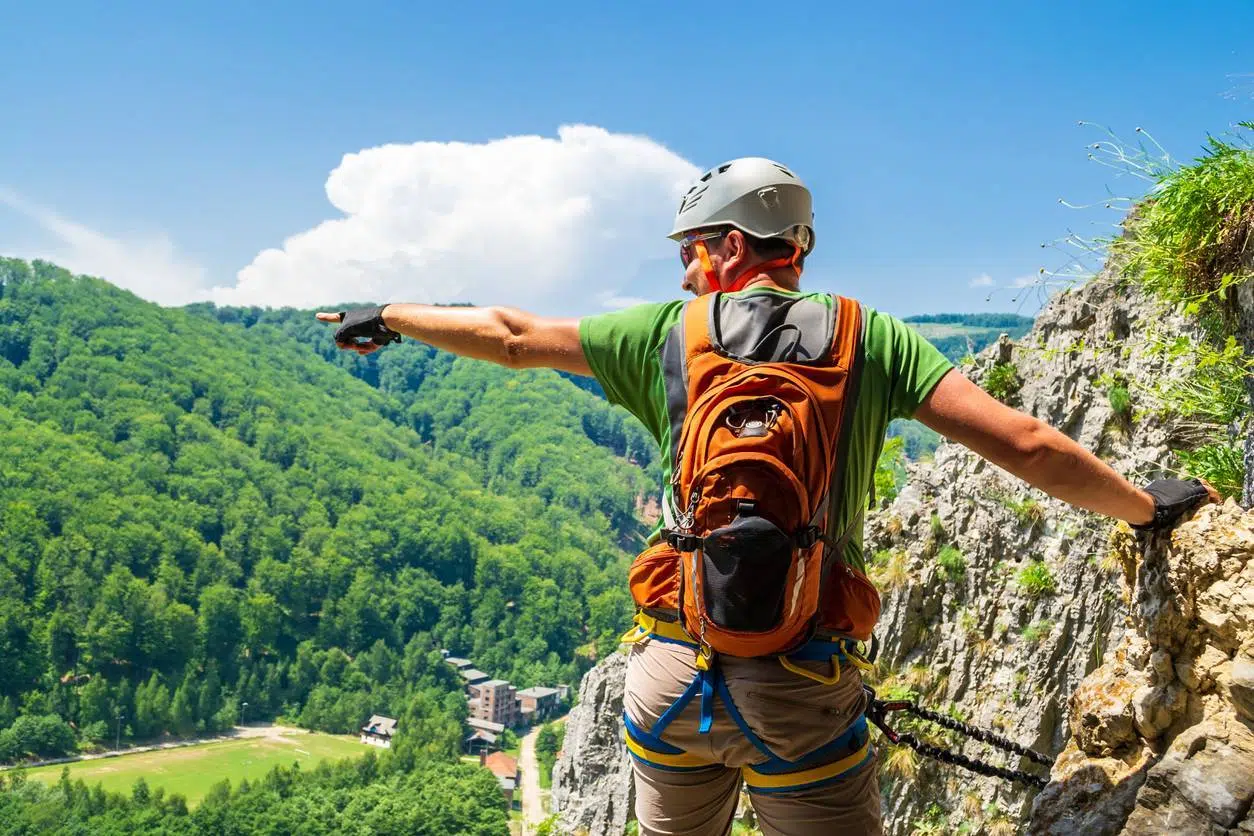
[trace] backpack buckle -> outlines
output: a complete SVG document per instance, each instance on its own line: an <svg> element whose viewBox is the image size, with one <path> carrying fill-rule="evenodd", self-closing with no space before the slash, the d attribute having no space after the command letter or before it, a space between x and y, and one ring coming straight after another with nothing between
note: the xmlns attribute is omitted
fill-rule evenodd
<svg viewBox="0 0 1254 836"><path fill-rule="evenodd" d="M682 552L692 552L697 550L702 545L702 538L693 535L685 534L672 530L665 530L664 535L665 539L668 544L677 551Z"/></svg>
<svg viewBox="0 0 1254 836"><path fill-rule="evenodd" d="M800 530L794 535L794 542L797 547L801 549L807 549L812 547L819 541L822 531L816 526L808 526Z"/></svg>

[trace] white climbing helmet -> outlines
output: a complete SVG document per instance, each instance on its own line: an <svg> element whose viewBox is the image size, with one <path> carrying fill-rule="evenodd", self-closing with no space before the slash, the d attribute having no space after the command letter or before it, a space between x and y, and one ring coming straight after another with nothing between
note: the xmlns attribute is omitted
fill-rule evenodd
<svg viewBox="0 0 1254 836"><path fill-rule="evenodd" d="M811 193L793 172L780 163L762 157L744 157L725 162L705 172L684 195L675 216L670 238L678 241L688 232L723 225L729 225L762 239L782 238L800 248L803 254L809 254L815 242Z"/></svg>

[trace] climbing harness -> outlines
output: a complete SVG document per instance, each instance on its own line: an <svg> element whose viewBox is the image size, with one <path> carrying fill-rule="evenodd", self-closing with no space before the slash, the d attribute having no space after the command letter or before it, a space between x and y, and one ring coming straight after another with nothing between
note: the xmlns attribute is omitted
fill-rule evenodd
<svg viewBox="0 0 1254 836"><path fill-rule="evenodd" d="M917 752L940 762L958 766L989 777L996 777L1042 789L1048 784L1046 779L1025 771L1002 768L924 743L910 733L897 733L887 724L886 713L896 711L903 711L958 733L974 738L992 746L1015 753L1044 766L1053 766L1053 759L986 730L980 729L918 706L914 700L879 700L873 688L863 685L868 697L867 719L879 728L883 734L891 743L908 745Z"/></svg>
<svg viewBox="0 0 1254 836"><path fill-rule="evenodd" d="M700 706L699 731L705 734L711 727L715 699L723 702L733 720L753 745L769 757L768 762L742 769L747 786L758 793L790 791L842 777L864 764L871 753L867 722L878 727L889 743L908 746L927 758L982 774L1041 789L1047 785L1047 779L1025 771L1000 767L925 743L912 734L896 732L887 722L889 712L901 711L1046 766L1053 766L1053 759L996 734L924 708L912 700L881 700L872 686L863 684L865 708L855 723L834 741L798 761L787 761L774 754L747 725L736 708L719 669L679 624L644 612L637 612L633 625L619 640L630 645L646 639L685 645L697 651L697 675L672 706L648 729L639 728L623 711L627 746L632 756L649 765L674 771L705 769L712 765L664 741L661 736L666 727L695 699ZM878 647L873 638L869 654L860 653L857 642L847 639L814 641L790 655L777 657L783 667L817 682L830 685L839 682L841 664L847 661L864 672L873 669ZM797 666L798 661L831 661L831 677Z"/></svg>
<svg viewBox="0 0 1254 836"><path fill-rule="evenodd" d="M738 709L713 654L708 655L678 624L638 611L633 626L620 640L629 645L646 640L690 646L696 653L696 674L684 691L649 729L636 725L624 708L625 741L631 757L644 764L668 771L700 771L716 766L662 739L664 730L694 701L699 706L698 733L706 734L712 730L715 702L719 702L745 737L767 760L740 768L747 788L754 793L784 793L809 788L847 777L871 761L873 754L866 714L862 714L842 733L823 746L793 761L776 754L750 727ZM871 665L857 649L858 642L848 639L814 640L786 657L778 657L784 667L825 685L839 682L842 662L865 668ZM829 677L796 665L800 661L829 661L833 672Z"/></svg>

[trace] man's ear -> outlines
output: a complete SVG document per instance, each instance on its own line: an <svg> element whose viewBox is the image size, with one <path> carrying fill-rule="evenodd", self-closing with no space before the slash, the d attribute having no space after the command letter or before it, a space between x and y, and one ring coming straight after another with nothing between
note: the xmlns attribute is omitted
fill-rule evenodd
<svg viewBox="0 0 1254 836"><path fill-rule="evenodd" d="M725 238L724 260L729 272L733 273L745 264L752 255L746 239L740 230L734 229L728 232Z"/></svg>

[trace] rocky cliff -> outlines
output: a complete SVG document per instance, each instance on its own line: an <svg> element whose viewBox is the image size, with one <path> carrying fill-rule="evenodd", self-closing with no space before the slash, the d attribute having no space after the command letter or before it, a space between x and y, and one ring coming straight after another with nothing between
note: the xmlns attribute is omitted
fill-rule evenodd
<svg viewBox="0 0 1254 836"><path fill-rule="evenodd" d="M902 495L868 521L866 547L884 596L880 687L910 693L924 703L1048 754L1060 751L1066 738L1070 694L1126 631L1126 609L1109 543L1114 522L1053 500L955 444L943 444L932 462L914 467ZM1188 325L1107 274L1080 288L1057 295L1039 315L1034 329L1017 344L1005 341L985 353L965 372L1022 410L1062 430L1130 478L1141 482L1158 472L1182 428L1110 397L1117 382L1152 380L1171 373L1158 353L1143 350L1154 333L1189 333ZM890 834L928 826L943 832L965 825L974 832L1007 828L1026 817L1032 796L1025 788L900 754L884 770L886 815ZM980 744L941 735L937 741L1003 766L1026 769L1028 764L999 757Z"/></svg>
<svg viewBox="0 0 1254 836"><path fill-rule="evenodd" d="M554 765L551 801L552 811L559 814L558 832L599 836L620 836L631 818L634 801L630 763L626 754L621 719L627 656L616 651L585 674L581 683L577 703L568 715L563 749Z"/></svg>
<svg viewBox="0 0 1254 836"><path fill-rule="evenodd" d="M1239 320L1239 329L1247 356L1254 357L1254 281L1247 281L1237 289L1237 305ZM1245 441L1244 464L1245 471L1244 502L1246 507L1254 506L1254 432L1249 432ZM1254 407L1254 375L1246 380L1249 403ZM1252 255L1247 270L1254 271L1254 255Z"/></svg>
<svg viewBox="0 0 1254 836"><path fill-rule="evenodd" d="M1254 833L1250 809L1254 796L1254 511L1243 511L1231 500L1223 506L1207 506L1170 535L1160 536L1145 550L1133 543L1130 529L1117 537L1124 584L1133 602L1128 617L1129 630L1100 667L1083 680L1070 699L1071 735L1053 767L1052 782L1036 800L1030 823L1033 833L1064 834Z"/></svg>
<svg viewBox="0 0 1254 836"><path fill-rule="evenodd" d="M1231 635L1203 659L1204 648L1156 638L1137 617L1153 608L1142 587L1165 582L1151 568L1167 558L1152 552L1143 561L1129 556L1125 533L1112 520L1073 508L1034 490L958 445L945 442L930 462L911 465L906 487L892 503L868 515L865 548L884 598L877 688L918 697L922 703L1051 755L1064 751L1121 759L1129 746L1142 746L1126 765L1128 774L1157 763L1144 791L1175 799L1174 778L1193 768L1182 755L1171 763L1159 757L1168 741L1218 741L1225 729L1234 751L1242 751L1239 713L1198 710L1216 694L1218 651L1243 675ZM1192 424L1150 410L1147 383L1181 374L1182 361L1150 348L1158 339L1194 334L1188 323L1107 272L1085 285L1053 297L1025 338L988 347L964 372L1015 406L1056 426L1139 484L1162 473L1174 447L1189 443ZM887 832L1015 833L1028 820L1035 793L1016 785L914 757L910 750L890 750L882 770ZM613 794L582 784L574 767L559 765L555 777L573 821L590 819L581 806L624 808L628 770L621 749L600 748L606 763L593 771L624 777ZM1112 716L1106 724L1121 731L1078 737L1074 724L1090 722L1090 701L1072 699L1083 680L1096 699L1105 693L1100 676L1119 681L1117 718L1130 711L1132 734ZM587 732L602 742L614 739L621 700L620 660L592 673L609 705L589 708L598 723ZM1016 769L1033 769L1027 761L999 757L978 743L922 727L917 732L964 754ZM1239 506L1208 509L1192 530L1195 543L1208 543L1208 525L1239 533ZM1237 557L1207 564L1215 574L1182 589L1240 588ZM1099 809L1110 788L1123 791L1126 808L1136 789L1114 779L1091 793ZM1053 776L1075 794L1084 764ZM1188 738L1179 724L1210 716L1217 718ZM1176 672L1179 660L1202 660L1194 674ZM1041 810L1040 827L1071 826ZM1132 587L1121 579L1130 560L1138 566ZM1068 753L1055 769L1067 770L1081 755ZM1190 609L1171 624L1177 629L1198 615ZM1107 739L1109 751L1089 752L1098 738ZM1170 803L1145 797L1146 809ZM620 833L614 826L590 833Z"/></svg>

